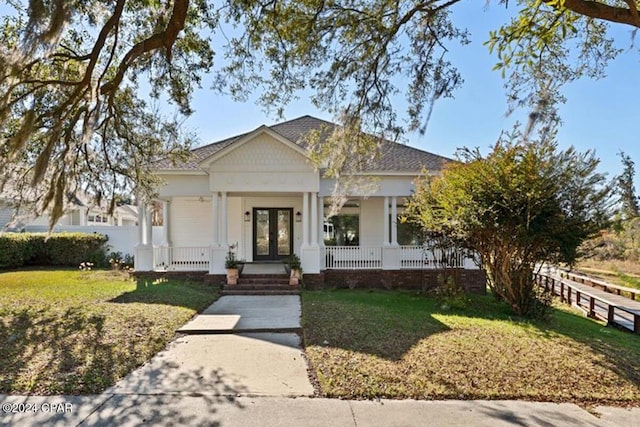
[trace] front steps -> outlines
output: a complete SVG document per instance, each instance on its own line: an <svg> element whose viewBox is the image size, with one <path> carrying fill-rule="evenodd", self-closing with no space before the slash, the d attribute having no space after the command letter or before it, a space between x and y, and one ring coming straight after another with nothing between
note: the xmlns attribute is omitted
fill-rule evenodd
<svg viewBox="0 0 640 427"><path fill-rule="evenodd" d="M241 275L236 285L224 285L222 291L222 295L299 295L299 286L293 286L289 285L289 279L287 275L283 274L251 274L247 275Z"/></svg>

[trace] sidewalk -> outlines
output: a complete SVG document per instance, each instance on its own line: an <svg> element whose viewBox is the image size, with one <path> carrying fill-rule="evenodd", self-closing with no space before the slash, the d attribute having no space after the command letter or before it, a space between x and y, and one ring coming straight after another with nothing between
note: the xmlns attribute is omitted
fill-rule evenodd
<svg viewBox="0 0 640 427"><path fill-rule="evenodd" d="M575 405L510 401L354 401L314 398L252 397L247 396L217 395L198 396L177 394L167 395L150 395L104 394L97 396L69 397L38 397L0 396L2 403L28 403L34 405L48 404L47 411L56 403L71 403L71 411L67 413L37 412L0 414L0 426L7 426L124 426L155 425L162 426L219 426L223 427L248 426L343 426L352 427L418 426L427 425L437 427L462 426L494 427L507 426L533 426L636 427L640 418L640 407L630 410L606 407L594 408L601 414L599 418Z"/></svg>

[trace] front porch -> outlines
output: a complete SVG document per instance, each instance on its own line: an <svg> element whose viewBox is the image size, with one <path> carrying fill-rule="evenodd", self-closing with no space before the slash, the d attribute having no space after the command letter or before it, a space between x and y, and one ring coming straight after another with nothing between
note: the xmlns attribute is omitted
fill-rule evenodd
<svg viewBox="0 0 640 427"><path fill-rule="evenodd" d="M380 246L324 246L320 248L319 259L306 264L320 264L322 270L408 270L441 269L444 262L450 268L474 270L478 268L472 259L454 251L433 251L425 246L417 245L404 245L390 246L378 245ZM208 272L212 269L210 263L212 258L218 251L214 251L211 246L195 247L183 247L153 246L152 266L153 271L161 272L166 271L199 271Z"/></svg>

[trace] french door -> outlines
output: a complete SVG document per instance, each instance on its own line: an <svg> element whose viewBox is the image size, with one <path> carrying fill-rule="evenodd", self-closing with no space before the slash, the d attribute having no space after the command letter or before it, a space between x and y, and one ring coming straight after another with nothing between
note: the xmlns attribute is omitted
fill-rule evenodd
<svg viewBox="0 0 640 427"><path fill-rule="evenodd" d="M253 257L254 261L273 261L282 259L290 256L293 250L293 225L292 220L293 208L253 208Z"/></svg>

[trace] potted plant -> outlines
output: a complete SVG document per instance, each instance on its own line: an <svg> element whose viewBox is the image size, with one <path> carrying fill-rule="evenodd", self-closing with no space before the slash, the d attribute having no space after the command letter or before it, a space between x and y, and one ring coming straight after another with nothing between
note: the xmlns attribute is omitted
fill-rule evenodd
<svg viewBox="0 0 640 427"><path fill-rule="evenodd" d="M302 271L300 258L295 254L293 254L285 260L285 270L289 272L290 276L290 285L294 286L299 284L299 282L302 276Z"/></svg>
<svg viewBox="0 0 640 427"><path fill-rule="evenodd" d="M227 253L225 260L225 266L227 273L227 285L233 285L237 284L238 276L239 276L238 271L238 261L233 250L235 247L235 245L231 245Z"/></svg>

